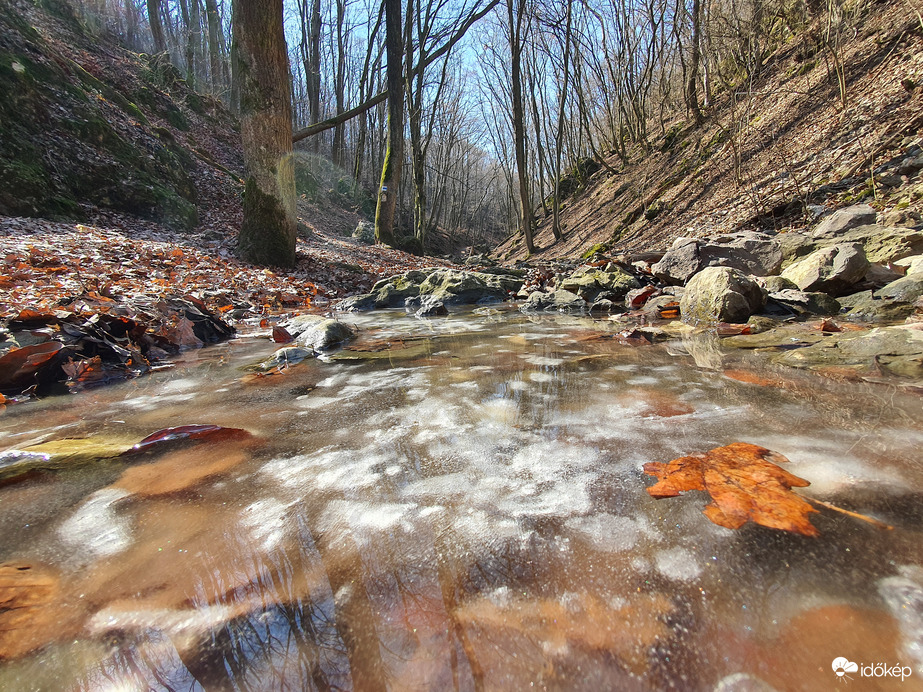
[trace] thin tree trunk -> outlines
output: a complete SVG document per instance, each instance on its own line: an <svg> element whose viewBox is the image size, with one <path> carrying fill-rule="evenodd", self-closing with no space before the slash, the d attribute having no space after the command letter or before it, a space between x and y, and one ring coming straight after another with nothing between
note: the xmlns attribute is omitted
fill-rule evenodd
<svg viewBox="0 0 923 692"><path fill-rule="evenodd" d="M555 240L559 241L563 239L560 221L560 183L563 173L561 169L567 94L568 88L570 60L570 49L572 25L572 8L573 0L567 0L566 6L565 35L563 57L563 73L562 78L563 82L560 95L555 147L555 175L553 203L553 222L552 227Z"/></svg>
<svg viewBox="0 0 923 692"><path fill-rule="evenodd" d="M224 87L221 69L221 52L220 43L221 21L216 0L205 0L205 4L208 27L208 35L211 90L213 94L219 93Z"/></svg>
<svg viewBox="0 0 923 692"><path fill-rule="evenodd" d="M532 255L535 251L533 239L532 216L529 181L526 157L521 65L522 39L522 27L524 19L525 0L507 0L511 57L512 113L515 154L519 186L520 216L527 252ZM513 4L516 3L515 14Z"/></svg>
<svg viewBox="0 0 923 692"><path fill-rule="evenodd" d="M293 266L295 261L296 218L294 173L292 155L292 132L289 64L283 29L283 0L235 0L233 7L233 27L234 35L233 56L240 82L241 108L241 131L246 177L243 205L243 221L238 241L239 252L246 261L264 265Z"/></svg>
<svg viewBox="0 0 923 692"><path fill-rule="evenodd" d="M692 19L691 53L686 94L688 107L696 125L701 124L704 119L698 104L698 74L700 61L701 23L701 0L693 0Z"/></svg>

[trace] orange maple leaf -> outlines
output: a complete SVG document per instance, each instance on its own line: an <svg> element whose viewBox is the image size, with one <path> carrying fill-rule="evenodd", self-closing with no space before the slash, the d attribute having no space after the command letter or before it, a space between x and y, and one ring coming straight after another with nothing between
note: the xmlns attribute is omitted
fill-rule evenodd
<svg viewBox="0 0 923 692"><path fill-rule="evenodd" d="M646 490L656 499L676 496L687 490L700 490L708 492L712 500L702 512L714 523L735 530L749 521L768 527L809 536L818 536L818 530L810 523L809 515L817 511L806 500L792 492L790 488L809 486L809 482L786 471L776 464L789 462L784 456L763 447L747 443L739 442L713 449L706 453L677 458L666 464L657 462L646 463L643 468L645 473L658 478L658 482Z"/></svg>

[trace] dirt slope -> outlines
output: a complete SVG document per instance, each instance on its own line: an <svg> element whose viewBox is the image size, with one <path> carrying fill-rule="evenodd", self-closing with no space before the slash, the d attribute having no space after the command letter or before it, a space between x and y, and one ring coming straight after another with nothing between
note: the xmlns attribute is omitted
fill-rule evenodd
<svg viewBox="0 0 923 692"><path fill-rule="evenodd" d="M580 256L595 245L604 243L615 251L664 249L679 235L697 236L746 228L781 230L809 225L822 206L828 209L864 200L881 210L920 211L923 206L923 181L914 176L899 178L898 163L923 142L923 24L905 0L883 0L872 3L855 28L855 36L841 51L847 95L844 108L829 51L820 42L823 29L820 19L770 56L761 80L750 90L719 94L703 126L693 130L678 122L654 143L651 151L636 150L627 168L613 155L606 162L620 172L597 171L583 190L565 200L563 215L564 240L554 245L549 218L540 218L534 259ZM493 254L508 261L527 256L519 233L502 244Z"/></svg>

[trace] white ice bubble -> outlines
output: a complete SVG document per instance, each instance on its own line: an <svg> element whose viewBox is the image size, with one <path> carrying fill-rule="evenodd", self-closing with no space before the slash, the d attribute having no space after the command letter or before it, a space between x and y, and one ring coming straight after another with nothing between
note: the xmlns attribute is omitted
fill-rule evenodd
<svg viewBox="0 0 923 692"><path fill-rule="evenodd" d="M641 530L637 522L633 518L603 513L586 517L576 517L568 520L565 525L597 549L608 552L617 552L629 550L635 546L641 535Z"/></svg>
<svg viewBox="0 0 923 692"><path fill-rule="evenodd" d="M657 571L664 576L675 581L692 581L700 575L702 570L693 553L683 548L673 548L656 552L655 563Z"/></svg>
<svg viewBox="0 0 923 692"><path fill-rule="evenodd" d="M554 380L554 375L549 373L541 372L530 372L528 375L529 379L535 382L550 382Z"/></svg>
<svg viewBox="0 0 923 692"><path fill-rule="evenodd" d="M115 503L129 495L128 491L112 488L104 488L91 494L58 528L58 536L68 544L79 549L93 557L105 557L115 555L128 547L131 541L130 522L116 511Z"/></svg>

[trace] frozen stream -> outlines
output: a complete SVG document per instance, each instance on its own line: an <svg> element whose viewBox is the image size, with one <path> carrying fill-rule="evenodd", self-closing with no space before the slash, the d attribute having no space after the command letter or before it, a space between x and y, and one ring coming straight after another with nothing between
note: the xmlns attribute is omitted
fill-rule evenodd
<svg viewBox="0 0 923 692"><path fill-rule="evenodd" d="M0 484L0 563L33 576L24 587L32 600L4 613L9 588L0 596L0 690L650 690L818 690L839 688L832 660L907 666L908 679L852 673L856 690L923 689L923 408L920 396L886 384L843 383L808 373L769 371L756 354L722 355L716 341L701 337L652 346L626 346L606 337L619 329L608 322L484 310L425 321L390 311L344 317L363 332L348 360L303 362L274 377L252 378L239 368L267 358L278 346L252 336L188 354L172 369L110 387L9 408L0 418L0 451L66 438L130 444L163 427L201 423L248 429L256 440L202 443L143 456L74 463L61 470L34 473ZM825 509L811 517L821 536L809 538L747 524L737 532L714 525L701 512L708 499L702 492L654 501L641 467L739 441L763 445L790 458L788 470L812 483L797 492L876 517L896 527L890 532Z"/></svg>

